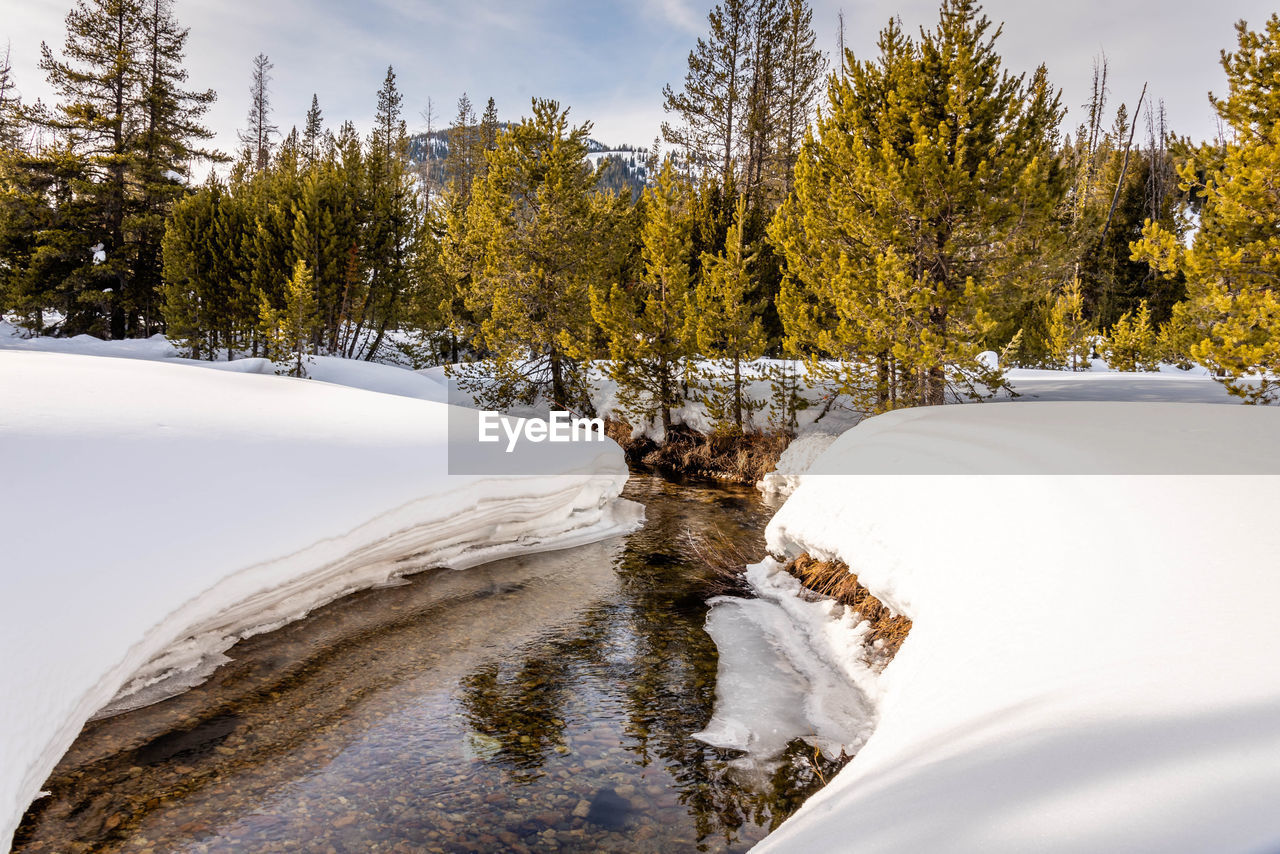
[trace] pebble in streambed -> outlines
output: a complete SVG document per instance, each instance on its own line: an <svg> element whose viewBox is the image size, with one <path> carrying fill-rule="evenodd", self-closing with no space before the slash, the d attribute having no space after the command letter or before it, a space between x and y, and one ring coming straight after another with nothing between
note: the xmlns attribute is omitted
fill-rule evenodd
<svg viewBox="0 0 1280 854"><path fill-rule="evenodd" d="M632 808L630 802L620 796L613 788L605 787L597 791L591 802L586 815L587 820L602 827L609 829L621 829L626 823Z"/></svg>

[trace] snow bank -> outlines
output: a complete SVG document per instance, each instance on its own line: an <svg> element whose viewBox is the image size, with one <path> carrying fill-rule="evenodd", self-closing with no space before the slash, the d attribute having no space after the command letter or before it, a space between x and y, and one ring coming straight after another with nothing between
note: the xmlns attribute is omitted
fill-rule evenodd
<svg viewBox="0 0 1280 854"><path fill-rule="evenodd" d="M759 847L761 851L1262 851L1280 847L1280 682L1277 678L1280 529L1280 409L1236 406L1065 403L942 407L874 418L843 435L815 464L807 476L767 528L771 551L843 559L875 595L913 620L912 632L879 680L876 729L852 763ZM1207 475L1056 474L1083 460L1090 470L1221 472ZM999 460L1014 459L1021 474L992 476ZM916 470L952 473L910 476L894 473Z"/></svg>
<svg viewBox="0 0 1280 854"><path fill-rule="evenodd" d="M791 741L800 737L831 759L854 754L871 733L871 696L876 690L876 676L861 654L861 645L870 625L856 620L853 612L830 600L807 601L799 582L771 559L747 568L747 580L759 598L718 597L714 599L705 624L719 651L715 709L711 722L693 737L717 747L746 751L747 755L736 762L740 768L768 772Z"/></svg>
<svg viewBox="0 0 1280 854"><path fill-rule="evenodd" d="M87 719L106 705L125 706L197 680L239 636L273 628L352 590L431 566L466 567L513 553L568 547L629 530L639 522L640 506L617 499L628 472L615 443L523 446L538 455L561 454L563 475L538 478L453 477L446 473L445 405L289 378L190 368L172 363L8 351L0 353L0 525L4 526L0 596L0 840L6 844L21 814Z"/></svg>
<svg viewBox="0 0 1280 854"><path fill-rule="evenodd" d="M1187 371L1164 365L1159 372L1139 373L1107 372L1105 364L1095 360L1093 372L1076 372L1011 368L1006 375L1016 398L1003 391L994 402L1139 402L1239 404L1239 399L1232 396L1201 367ZM798 485L802 475L831 443L837 434L857 424L860 419L854 412L836 409L822 422L802 421L797 437L785 451L774 472L767 474L757 486L767 498L788 496Z"/></svg>

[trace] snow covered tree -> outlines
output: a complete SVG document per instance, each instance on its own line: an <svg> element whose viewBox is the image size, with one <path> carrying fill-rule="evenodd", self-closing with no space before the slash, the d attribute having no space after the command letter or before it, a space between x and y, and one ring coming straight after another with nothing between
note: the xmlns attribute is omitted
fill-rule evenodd
<svg viewBox="0 0 1280 854"><path fill-rule="evenodd" d="M745 243L744 230L747 213L746 196L738 196L734 219L728 231L723 252L715 257L703 256L702 275L695 292L696 318L696 339L699 351L710 363L701 378L704 405L718 430L742 435L750 425L751 414L764 404L748 395L747 386L757 376L750 364L763 355L766 341L759 313L760 306L749 301L752 284L751 266L756 257L755 248Z"/></svg>
<svg viewBox="0 0 1280 854"><path fill-rule="evenodd" d="M1184 189L1195 192L1201 200L1200 223L1191 248L1185 247L1176 233L1157 223L1147 223L1140 241L1133 244L1134 256L1161 271L1185 274L1188 300L1175 317L1185 331L1194 330L1198 340L1189 346L1190 356L1216 373L1232 394L1249 403L1268 402L1280 395L1280 292L1276 285L1280 267L1280 149L1280 16L1273 13L1261 31L1251 31L1243 20L1237 26L1237 49L1221 56L1228 83L1226 98L1210 97L1219 117L1234 132L1231 140L1189 151L1179 171Z"/></svg>
<svg viewBox="0 0 1280 854"><path fill-rule="evenodd" d="M790 351L808 357L816 379L831 379L862 411L944 402L949 391L980 397L998 376L978 359L994 326L993 311L1047 292L1057 270L1045 270L1037 242L1054 227L1064 183L1056 162L1056 129L1063 111L1042 67L1028 78L1005 71L995 45L998 33L972 0L944 0L936 28L913 42L894 20L880 33L878 59L860 62L848 52L843 73L830 79L829 106L804 144L796 169L795 189L770 226L770 241L787 260L787 274L777 303ZM823 358L840 360L834 376L829 365Z"/></svg>
<svg viewBox="0 0 1280 854"><path fill-rule="evenodd" d="M651 424L656 418L667 433L673 425L671 412L683 403L682 371L693 349L694 337L691 319L689 189L678 177L669 159L659 174L655 186L645 191L643 199L642 270L636 280L591 288L592 315L606 335L610 357L609 369L612 379L618 384L623 408L631 415Z"/></svg>

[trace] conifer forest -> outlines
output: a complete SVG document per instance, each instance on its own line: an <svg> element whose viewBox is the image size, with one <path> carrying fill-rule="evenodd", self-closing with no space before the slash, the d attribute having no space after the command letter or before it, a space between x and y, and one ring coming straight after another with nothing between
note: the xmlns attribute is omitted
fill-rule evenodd
<svg viewBox="0 0 1280 854"><path fill-rule="evenodd" d="M890 19L869 54L819 45L807 0L726 0L712 9L686 63L659 94L666 118L653 145L594 158L591 118L549 98L502 105L461 96L447 128L410 134L404 82L388 67L368 129L326 114L317 92L302 127L278 128L272 98L273 61L263 53L245 63L243 82L193 90L183 61L188 37L176 0L78 0L66 17L65 44L42 44L39 66L56 99L27 101L8 62L0 68L0 307L31 335L142 338L163 333L193 359L268 357L304 374L306 354L451 367L462 383L497 408L535 399L590 414L593 376L608 375L633 419L669 428L686 401L704 405L718 433L742 435L766 401L747 392L748 380L769 380L778 401L793 400L796 365L862 414L992 394L1007 367L1083 368L1095 357L1122 371L1163 363L1203 365L1245 401L1270 401L1276 384L1237 381L1280 369L1280 304L1275 291L1277 199L1279 18L1239 27L1237 43L1221 46L1226 87L1212 97L1220 138L1195 141L1169 126L1153 80L1135 104L1111 97L1106 56L1093 59L1093 92L1074 128L1047 68L1012 68L1001 55L1001 29L973 0L943 0L934 21L916 30ZM203 117L216 98L245 101L238 151L213 150Z"/></svg>

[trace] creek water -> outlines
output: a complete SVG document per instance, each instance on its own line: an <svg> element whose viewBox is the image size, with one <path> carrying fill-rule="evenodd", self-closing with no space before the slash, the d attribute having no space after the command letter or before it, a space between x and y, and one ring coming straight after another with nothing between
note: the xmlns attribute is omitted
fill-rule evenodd
<svg viewBox="0 0 1280 854"><path fill-rule="evenodd" d="M685 535L721 534L763 555L762 530L770 512L753 490L671 482L636 473L624 494L646 505L647 522L639 532L589 546L505 560L460 572L432 569L393 586L348 596L287 627L239 642L206 684L152 706L89 724L47 782L48 795L32 804L15 838L14 852L213 852L738 851L746 849L789 815L836 770L798 740L766 775L743 773L731 763L740 754L711 748L691 738L712 717L717 651L705 629L708 571L687 554Z"/></svg>

